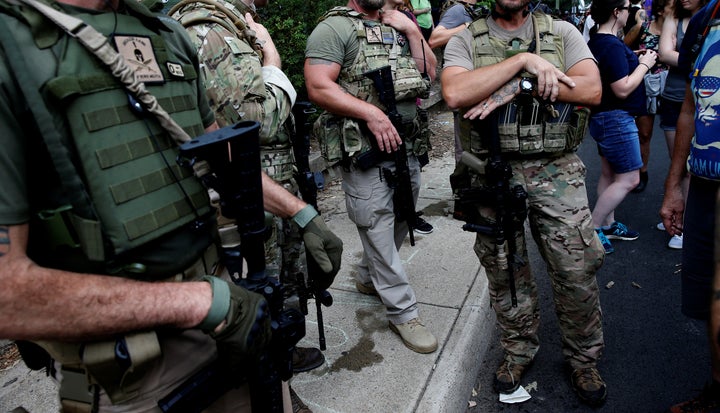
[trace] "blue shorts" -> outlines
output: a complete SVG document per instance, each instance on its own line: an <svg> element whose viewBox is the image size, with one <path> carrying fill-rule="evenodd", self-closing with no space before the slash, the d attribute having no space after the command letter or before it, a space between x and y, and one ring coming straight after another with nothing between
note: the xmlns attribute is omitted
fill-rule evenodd
<svg viewBox="0 0 720 413"><path fill-rule="evenodd" d="M665 131L676 131L676 126L681 108L682 102L673 101L665 98L661 98L660 109L659 107L660 123L660 127Z"/></svg>
<svg viewBox="0 0 720 413"><path fill-rule="evenodd" d="M625 111L621 110L612 110L593 114L591 117L589 129L591 135L598 145L600 155L606 158L615 174L620 174L638 170L642 167L643 163L641 158L638 131L634 118Z"/></svg>

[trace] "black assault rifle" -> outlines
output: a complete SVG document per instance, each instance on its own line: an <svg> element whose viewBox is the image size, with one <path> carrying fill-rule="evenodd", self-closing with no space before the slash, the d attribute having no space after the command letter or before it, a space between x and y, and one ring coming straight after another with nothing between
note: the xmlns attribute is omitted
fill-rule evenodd
<svg viewBox="0 0 720 413"><path fill-rule="evenodd" d="M462 230L493 236L497 247L497 267L508 272L512 306L517 308L517 300L515 284L515 269L525 264L517 252L516 237L524 232L524 222L527 216L527 193L520 184L510 188L510 180L513 174L511 166L502 158L498 130L497 113L494 112L484 120L476 120L474 126L477 131L483 133L484 147L489 147L489 156L486 163L466 151L462 153L461 162L485 176L485 184L478 187L470 187L453 182L453 188L457 187L453 217L466 222ZM491 207L496 214L494 224L488 226L477 224L480 217L478 207Z"/></svg>
<svg viewBox="0 0 720 413"><path fill-rule="evenodd" d="M362 74L372 80L378 92L380 102L385 106L387 115L401 137L402 142L394 153L395 172L387 168L382 169L383 176L390 188L394 190L393 200L395 217L398 222L407 222L410 240L410 245L415 246L413 230L417 225L417 218L409 168L406 146L406 131L409 125L404 122L402 116L397 109L392 74L390 66L382 67Z"/></svg>
<svg viewBox="0 0 720 413"><path fill-rule="evenodd" d="M236 221L241 240L241 246L221 249L221 259L236 284L263 295L269 304L271 316L272 339L269 347L258 359L248 363L244 377L229 369L220 359L211 364L187 380L157 403L163 412L200 412L225 393L245 382L249 384L253 412L283 412L281 382L292 377L292 349L305 334L304 316L296 309L283 309L283 296L282 287L277 280L267 277L265 273L264 237L265 231L259 145L259 123L245 121L201 136L180 146L178 161L182 166L192 166L201 160L208 163L211 172L201 177L205 185L215 190L220 196L220 204L223 215ZM243 258L247 264L247 274L243 277Z"/></svg>
<svg viewBox="0 0 720 413"><path fill-rule="evenodd" d="M297 101L293 107L293 112L295 123L295 129L292 136L292 140L295 163L297 169L296 180L303 200L315 208L320 213L317 203L317 186L314 173L311 171L309 163L310 141L308 130L308 115L315 112L310 102L304 101ZM322 351L326 350L326 344L322 311L322 305L329 307L333 302L333 296L327 291L327 287L318 285L319 275L321 270L311 254L306 249L307 275L307 282L299 293L300 308L303 314L308 315L307 300L315 299L319 339L319 346Z"/></svg>

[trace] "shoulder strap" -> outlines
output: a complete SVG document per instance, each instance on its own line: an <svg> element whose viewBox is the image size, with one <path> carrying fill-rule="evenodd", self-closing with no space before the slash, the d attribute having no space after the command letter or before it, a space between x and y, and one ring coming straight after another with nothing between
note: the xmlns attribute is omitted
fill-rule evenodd
<svg viewBox="0 0 720 413"><path fill-rule="evenodd" d="M192 139L169 115L159 104L156 98L146 89L144 84L136 79L134 72L119 53L111 46L107 38L95 29L79 19L61 12L37 0L18 0L41 13L61 28L70 36L75 38L110 69L111 73L121 81L128 91L132 93L143 105L148 111L154 115L160 124L179 145Z"/></svg>
<svg viewBox="0 0 720 413"><path fill-rule="evenodd" d="M710 28L713 24L711 24L715 19L717 15L718 9L720 5L720 0L716 0L715 5L711 13L706 12L701 24L700 27L703 27L702 33L699 33L696 39L695 43L692 47L690 51L691 58L691 62L694 62L698 56L703 45L708 32Z"/></svg>

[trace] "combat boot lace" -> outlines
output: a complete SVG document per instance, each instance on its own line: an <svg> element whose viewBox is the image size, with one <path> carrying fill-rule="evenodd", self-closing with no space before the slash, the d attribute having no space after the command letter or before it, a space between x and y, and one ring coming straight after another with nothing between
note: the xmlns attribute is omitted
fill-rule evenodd
<svg viewBox="0 0 720 413"><path fill-rule="evenodd" d="M572 371L571 378L571 383L574 390L580 399L585 403L594 406L598 406L604 403L607 393L606 385L596 368L579 368Z"/></svg>
<svg viewBox="0 0 720 413"><path fill-rule="evenodd" d="M506 394L510 394L516 391L520 385L520 382L525 371L529 366L529 364L517 364L504 359L496 371L493 385L496 392Z"/></svg>

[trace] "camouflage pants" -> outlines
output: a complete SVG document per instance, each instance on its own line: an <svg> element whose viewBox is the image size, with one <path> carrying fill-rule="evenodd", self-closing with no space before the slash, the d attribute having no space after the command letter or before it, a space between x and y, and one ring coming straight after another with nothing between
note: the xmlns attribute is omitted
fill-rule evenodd
<svg viewBox="0 0 720 413"><path fill-rule="evenodd" d="M574 368L595 366L604 346L599 291L595 275L604 260L604 251L592 226L585 184L585 166L576 154L567 154L560 157L512 161L513 175L511 186L522 185L528 193L528 217L531 233L547 266L554 294L554 302L561 332L564 358ZM538 351L539 343L538 337L539 315L537 287L529 266L526 241L524 231L519 231L515 239L516 250L523 263L514 275L517 294L517 307L512 308L508 274L497 266L497 247L493 236L477 234L474 249L487 273L492 305L496 313L506 359L519 364L529 363ZM479 208L485 224L495 223L495 214L490 208ZM481 176L477 183L482 184Z"/></svg>
<svg viewBox="0 0 720 413"><path fill-rule="evenodd" d="M279 278L285 289L284 294L286 298L295 296L304 288L306 280L306 263L305 252L301 230L294 221L266 214L266 223L268 230L265 242L266 274L270 277ZM298 194L298 187L294 180L290 180L281 183L284 188L294 194Z"/></svg>

